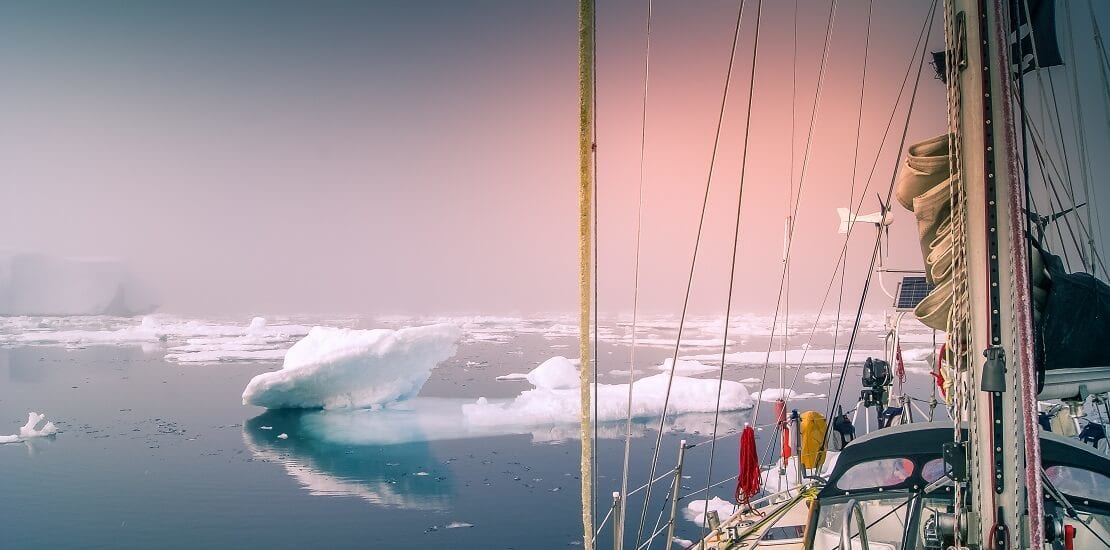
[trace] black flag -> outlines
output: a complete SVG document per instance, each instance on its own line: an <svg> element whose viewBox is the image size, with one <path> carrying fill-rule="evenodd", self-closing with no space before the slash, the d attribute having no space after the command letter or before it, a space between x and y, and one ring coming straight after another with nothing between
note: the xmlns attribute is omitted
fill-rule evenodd
<svg viewBox="0 0 1110 550"><path fill-rule="evenodd" d="M1009 34L1010 44L1010 57L1016 72L1023 74L1039 68L1059 65L1063 64L1056 36L1055 0L1014 0L1011 4L1011 29L1016 29ZM948 52L931 52L933 65L938 79L945 83L948 57ZM1030 17L1025 17L1027 9ZM1027 21L1032 18L1032 25Z"/></svg>
<svg viewBox="0 0 1110 550"><path fill-rule="evenodd" d="M1036 69L1063 64L1060 53L1056 33L1055 0L1015 0L1012 11L1017 11L1011 14L1011 28L1016 29L1010 33L1011 47L1011 62L1016 66L1016 70L1022 74ZM1031 18L1032 24L1028 23Z"/></svg>

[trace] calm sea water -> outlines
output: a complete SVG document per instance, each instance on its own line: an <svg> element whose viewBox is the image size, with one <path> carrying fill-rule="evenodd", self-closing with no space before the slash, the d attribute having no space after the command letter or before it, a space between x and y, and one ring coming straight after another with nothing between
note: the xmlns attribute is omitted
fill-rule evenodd
<svg viewBox="0 0 1110 550"><path fill-rule="evenodd" d="M58 436L0 446L0 548L368 548L387 544L465 548L560 548L580 544L579 446L574 426L540 427L505 436L368 445L335 443L304 427L304 412L264 410L239 404L242 390L253 375L279 367L273 363L176 364L163 360L165 350L155 346L95 346L82 349L22 346L0 349L0 434L16 433L29 410L44 412L60 427ZM520 334L505 343L465 342L453 359L438 367L420 395L422 400L512 397L528 387L524 382L494 382L496 375L527 371L551 355L571 354L572 341ZM610 494L620 486L621 439L598 440L597 520L608 512ZM712 415L664 434L659 473L673 467L679 440L708 441ZM656 437L654 421L637 424L632 454L632 487L644 483ZM709 461L709 443L690 450L683 493L705 486ZM604 344L599 355L603 382L618 383L622 378L605 372L626 367L628 346ZM715 481L736 474L736 436L718 441L713 477ZM666 481L657 486L645 521L649 528L658 525L668 489ZM677 535L695 539L701 526L679 517ZM752 411L722 415L722 424L735 427L751 420ZM760 375L759 368L728 368L727 377L736 380ZM629 499L629 523L639 523L642 493ZM846 406L860 393L856 375L846 379ZM638 351L645 362L660 361L668 350ZM798 407L825 410L825 400L798 401ZM756 424L768 424L774 408L764 404ZM728 500L733 486L727 482L710 493ZM911 384L927 393L927 377L911 375ZM799 383L798 390L824 393L828 386ZM603 433L620 434L623 426L603 426ZM605 527L599 544L609 544L612 534Z"/></svg>

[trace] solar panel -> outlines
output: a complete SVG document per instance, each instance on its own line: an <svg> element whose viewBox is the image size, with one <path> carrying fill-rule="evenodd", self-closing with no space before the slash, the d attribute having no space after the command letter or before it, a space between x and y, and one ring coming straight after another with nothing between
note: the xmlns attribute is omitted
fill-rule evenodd
<svg viewBox="0 0 1110 550"><path fill-rule="evenodd" d="M899 284L895 308L897 310L904 311L913 310L933 289L935 285L928 283L925 277L921 276L905 276Z"/></svg>

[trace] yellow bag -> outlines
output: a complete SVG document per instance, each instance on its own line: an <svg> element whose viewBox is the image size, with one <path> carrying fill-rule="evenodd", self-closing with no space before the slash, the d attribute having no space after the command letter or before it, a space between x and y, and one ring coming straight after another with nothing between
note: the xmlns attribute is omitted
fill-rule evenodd
<svg viewBox="0 0 1110 550"><path fill-rule="evenodd" d="M827 424L827 420L821 413L814 411L808 411L800 415L800 439L801 443L800 458L805 468L810 469L816 468L824 462L826 450L824 440Z"/></svg>

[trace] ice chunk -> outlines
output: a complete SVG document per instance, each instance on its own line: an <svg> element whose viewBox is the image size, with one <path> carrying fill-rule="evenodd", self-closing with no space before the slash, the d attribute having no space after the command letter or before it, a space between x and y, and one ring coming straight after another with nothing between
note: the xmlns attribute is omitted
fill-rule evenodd
<svg viewBox="0 0 1110 550"><path fill-rule="evenodd" d="M430 376L431 370L440 362L454 355L460 332L455 326L442 324L393 330L386 329L362 330L316 327L286 352L283 369L254 376L243 392L243 403L271 408L365 408L389 404L415 396Z"/></svg>
<svg viewBox="0 0 1110 550"><path fill-rule="evenodd" d="M545 362L528 374L528 379L535 387L506 402L492 402L483 398L474 403L462 406L463 413L470 425L544 425L578 422L580 406L577 372L572 361L562 357L555 357ZM673 414L714 411L718 390L718 380L699 379L675 375L672 382L670 402L667 412ZM662 373L635 381L632 388L631 414L634 418L657 417L661 413L670 374ZM595 397L599 422L624 419L629 409L629 386L625 384L598 384ZM749 408L754 404L745 387L737 382L725 380L721 386L721 410L729 411Z"/></svg>
<svg viewBox="0 0 1110 550"><path fill-rule="evenodd" d="M500 381L526 381L528 375L521 373L511 373L509 374L495 377L495 380Z"/></svg>
<svg viewBox="0 0 1110 550"><path fill-rule="evenodd" d="M707 501L703 499L689 502L683 510L683 517L687 520L699 524L703 523L705 516ZM732 516L736 510L736 505L718 497L714 497L708 501L708 511L717 511L719 518L723 521Z"/></svg>
<svg viewBox="0 0 1110 550"><path fill-rule="evenodd" d="M525 375L527 381L537 388L552 389L566 389L579 387L580 377L578 370L579 360L571 360L561 356L557 356L547 360Z"/></svg>
<svg viewBox="0 0 1110 550"><path fill-rule="evenodd" d="M766 402L771 401L775 401L781 399L789 400L822 398L827 396L821 394L807 393L801 393L797 392L792 389L776 388L768 388L761 391L752 393L752 398L761 400Z"/></svg>
<svg viewBox="0 0 1110 550"><path fill-rule="evenodd" d="M808 382L813 383L818 383L829 380L834 377L838 377L841 375L838 373L822 372L809 372L804 377Z"/></svg>
<svg viewBox="0 0 1110 550"><path fill-rule="evenodd" d="M446 529L467 528L475 527L472 523L460 522L456 521L450 523L445 526Z"/></svg>
<svg viewBox="0 0 1110 550"><path fill-rule="evenodd" d="M21 427L18 434L6 436L0 436L0 444L18 442L37 437L43 437L56 434L57 430L53 422L48 421L43 424L41 428L36 428L45 418L45 414L33 412L29 412L27 423Z"/></svg>
<svg viewBox="0 0 1110 550"><path fill-rule="evenodd" d="M721 368L717 366L706 365L697 361L680 359L677 363L677 369L675 369L676 374L680 374L690 376L712 372L718 372ZM671 370L673 360L670 358L666 358L663 364L657 367L657 369L666 372Z"/></svg>
<svg viewBox="0 0 1110 550"><path fill-rule="evenodd" d="M780 474L778 464L762 470L762 486L764 491L773 494L798 485L796 456L789 458L785 474ZM830 475L836 463L840 453L836 451L826 451L825 463L821 464L819 476L826 478Z"/></svg>
<svg viewBox="0 0 1110 550"><path fill-rule="evenodd" d="M29 253L0 252L0 315L114 315L129 316L153 311L158 305L152 291L137 279L123 260L108 258L71 258Z"/></svg>
<svg viewBox="0 0 1110 550"><path fill-rule="evenodd" d="M280 439L284 440L289 438L288 434L286 433L282 433L278 435L277 438Z"/></svg>

